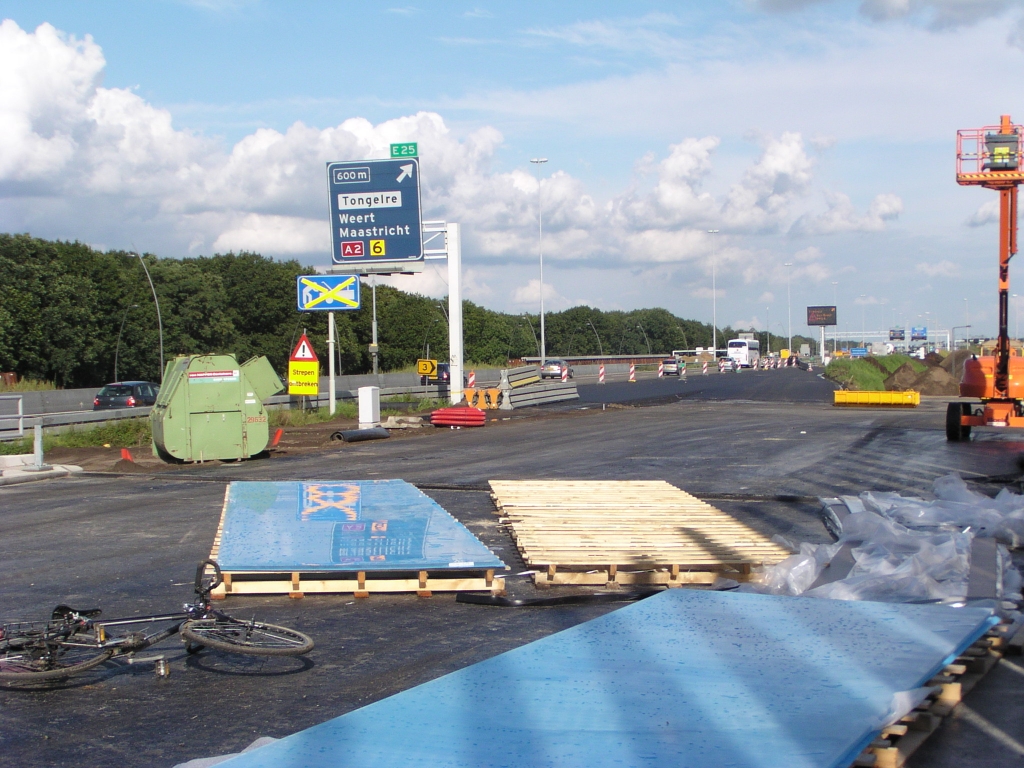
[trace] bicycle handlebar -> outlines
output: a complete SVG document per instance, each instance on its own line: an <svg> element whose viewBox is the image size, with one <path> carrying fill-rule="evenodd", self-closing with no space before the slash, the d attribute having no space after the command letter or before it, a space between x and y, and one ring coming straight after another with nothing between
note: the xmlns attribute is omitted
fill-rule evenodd
<svg viewBox="0 0 1024 768"><path fill-rule="evenodd" d="M195 592L200 595L207 594L223 582L221 571L217 562L210 559L199 562L196 573L195 582ZM215 573L213 582L208 585L204 588L203 584L205 567L209 565L213 567Z"/></svg>

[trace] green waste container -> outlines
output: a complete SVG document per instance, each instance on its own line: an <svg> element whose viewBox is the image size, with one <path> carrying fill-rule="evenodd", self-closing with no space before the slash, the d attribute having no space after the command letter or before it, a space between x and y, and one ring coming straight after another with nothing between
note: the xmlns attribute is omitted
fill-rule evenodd
<svg viewBox="0 0 1024 768"><path fill-rule="evenodd" d="M193 355L179 357L168 363L158 398L151 413L154 454L168 462L189 462L248 458L265 450L270 438L267 412L262 404L264 400L284 390L284 385L265 357L255 357L240 365L233 355Z"/></svg>

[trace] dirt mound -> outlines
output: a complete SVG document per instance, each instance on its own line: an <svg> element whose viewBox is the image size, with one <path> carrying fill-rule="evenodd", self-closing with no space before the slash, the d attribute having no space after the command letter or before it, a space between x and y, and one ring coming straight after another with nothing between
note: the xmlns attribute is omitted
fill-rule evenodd
<svg viewBox="0 0 1024 768"><path fill-rule="evenodd" d="M969 359L973 354L968 350L958 350L946 356L941 363L941 367L948 372L955 370L960 373L963 369L965 360Z"/></svg>
<svg viewBox="0 0 1024 768"><path fill-rule="evenodd" d="M959 388L957 380L941 367L935 366L921 373L909 388L917 391L924 395L959 395Z"/></svg>
<svg viewBox="0 0 1024 768"><path fill-rule="evenodd" d="M934 352L929 352L923 359L924 364L930 367L939 367L943 365L945 358L941 355Z"/></svg>
<svg viewBox="0 0 1024 768"><path fill-rule="evenodd" d="M131 460L123 459L123 458L114 463L112 468L114 472L133 473L142 473L151 472L152 468L143 467Z"/></svg>
<svg viewBox="0 0 1024 768"><path fill-rule="evenodd" d="M914 384L920 376L909 361L898 368L889 376L885 379L884 384L886 390L891 391L905 391L914 388Z"/></svg>

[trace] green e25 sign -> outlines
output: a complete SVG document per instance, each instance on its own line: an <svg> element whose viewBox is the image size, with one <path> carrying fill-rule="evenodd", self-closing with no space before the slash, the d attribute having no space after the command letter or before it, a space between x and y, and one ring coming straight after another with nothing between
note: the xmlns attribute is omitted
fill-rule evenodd
<svg viewBox="0 0 1024 768"><path fill-rule="evenodd" d="M390 144L390 154L391 158L418 157L418 146L416 142L411 142L407 143Z"/></svg>

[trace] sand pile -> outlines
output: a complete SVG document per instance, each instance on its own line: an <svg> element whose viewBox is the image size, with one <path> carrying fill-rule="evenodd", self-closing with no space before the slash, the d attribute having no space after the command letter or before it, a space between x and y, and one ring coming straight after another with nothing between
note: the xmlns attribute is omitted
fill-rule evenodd
<svg viewBox="0 0 1024 768"><path fill-rule="evenodd" d="M957 380L941 367L931 367L921 373L909 388L917 391L924 395L950 395L955 396L959 395L959 386Z"/></svg>
<svg viewBox="0 0 1024 768"><path fill-rule="evenodd" d="M891 391L904 391L915 388L913 386L919 375L912 364L908 362L899 367L889 376L885 379L884 384L886 390Z"/></svg>

